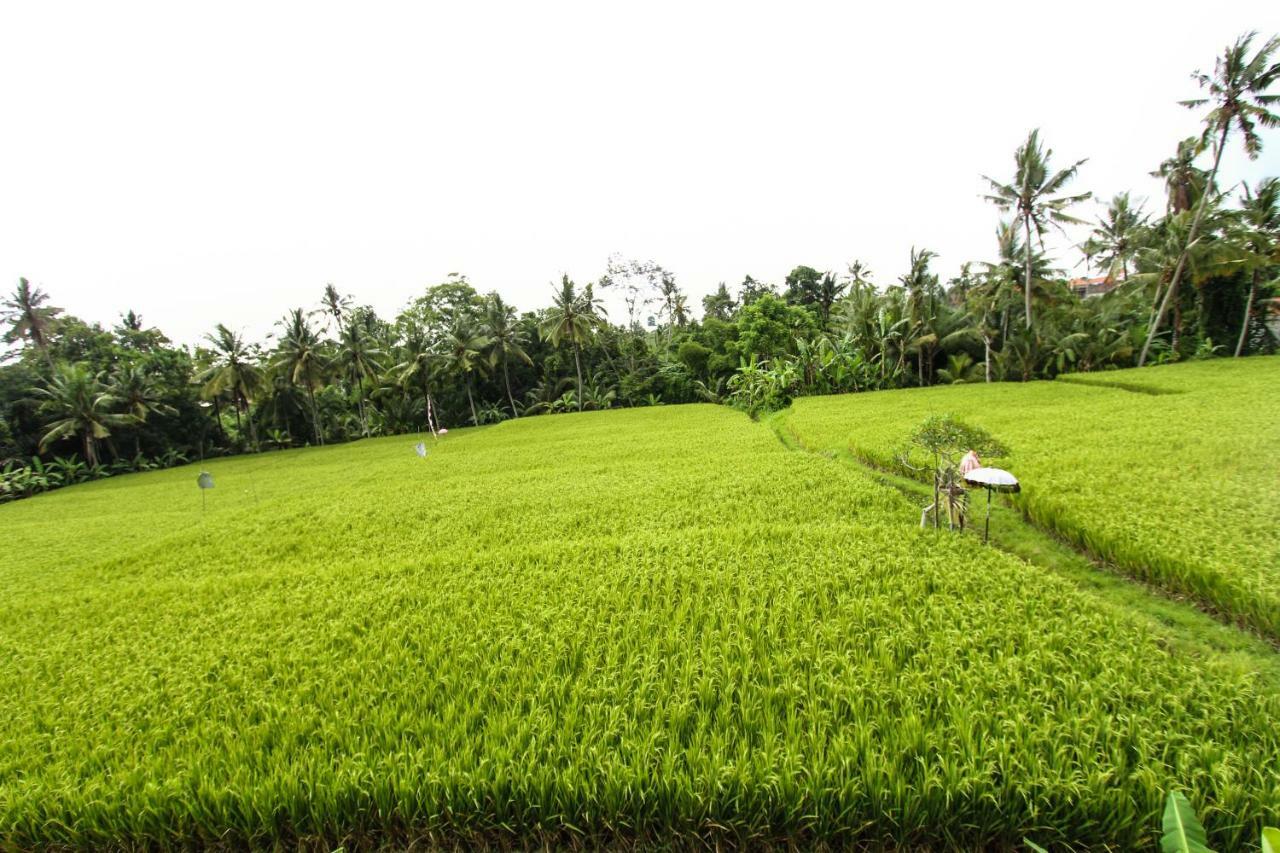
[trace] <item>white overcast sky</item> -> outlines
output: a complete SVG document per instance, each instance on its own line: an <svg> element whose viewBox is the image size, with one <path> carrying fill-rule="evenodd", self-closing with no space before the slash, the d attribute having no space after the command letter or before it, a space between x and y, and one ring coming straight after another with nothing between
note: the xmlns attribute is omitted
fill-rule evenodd
<svg viewBox="0 0 1280 853"><path fill-rule="evenodd" d="M1104 198L1128 188L1161 206L1160 184L1146 175L1197 127L1198 117L1175 103L1197 92L1189 76L1244 30L1280 31L1280 8L1274 2L1112 3L767 3L155 3L3 3L0 13L0 283L7 292L25 275L77 316L111 325L126 308L188 344L220 321L260 338L289 307L315 304L327 281L388 315L454 270L526 309L544 306L560 273L592 281L613 252L662 262L694 297L749 274L778 283L795 264L840 270L854 257L868 261L882 285L902 273L912 244L936 250L944 277L966 260L990 258L998 213L981 199L981 174L1011 175L1013 150L1038 125L1060 164L1088 156L1076 186ZM1225 183L1280 173L1280 132L1271 132L1256 164L1235 153L1224 164Z"/></svg>

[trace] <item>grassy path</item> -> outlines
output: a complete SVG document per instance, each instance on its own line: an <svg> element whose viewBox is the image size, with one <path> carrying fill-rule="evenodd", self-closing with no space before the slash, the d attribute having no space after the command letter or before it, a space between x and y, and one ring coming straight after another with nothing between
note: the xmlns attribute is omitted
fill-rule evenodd
<svg viewBox="0 0 1280 853"><path fill-rule="evenodd" d="M1148 583L1119 566L1102 561L1034 523L1028 516L1003 501L992 504L991 546L1072 582L1080 591L1096 599L1102 607L1142 617L1156 633L1165 636L1172 650L1202 659L1210 657L1256 675L1280 690L1280 658L1275 641L1240 625L1228 615L1205 608L1202 602L1177 596ZM875 467L849 450L815 450L807 446L791 422L791 408L771 415L765 422L787 449L829 459L833 464L849 466L868 473L884 485L924 504L931 498L927 484ZM974 548L982 548L977 525L962 533L943 531L944 536L964 535L972 538Z"/></svg>

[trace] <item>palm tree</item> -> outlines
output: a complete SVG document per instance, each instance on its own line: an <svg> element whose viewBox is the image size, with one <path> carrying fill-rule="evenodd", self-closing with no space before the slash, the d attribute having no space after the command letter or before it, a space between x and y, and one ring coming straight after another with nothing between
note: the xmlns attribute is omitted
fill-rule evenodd
<svg viewBox="0 0 1280 853"><path fill-rule="evenodd" d="M137 425L145 422L151 413L166 416L177 416L177 410L172 406L164 402L153 379L141 365L135 364L130 366L123 366L113 375L110 394L122 404L126 412L132 415ZM135 430L134 437L135 456L140 454L140 437Z"/></svg>
<svg viewBox="0 0 1280 853"><path fill-rule="evenodd" d="M48 348L51 326L62 309L47 305L49 296L39 289L31 287L26 278L20 278L18 286L10 298L0 303L1 314L0 321L10 326L4 334L4 342L12 343L22 340L28 341L36 346L44 356L48 365L52 370L53 364Z"/></svg>
<svg viewBox="0 0 1280 853"><path fill-rule="evenodd" d="M1257 33L1251 32L1241 37L1217 59L1213 75L1196 72L1193 77L1200 87L1208 90L1208 97L1182 101L1182 105L1191 109L1213 105L1205 117L1204 143L1213 142L1213 163L1205 184L1211 188L1216 181L1222 155L1232 129L1237 128L1243 136L1245 150L1250 159L1256 159L1263 148L1256 127L1272 128L1280 125L1280 117L1270 111L1269 106L1277 101L1277 96L1267 94L1267 90L1280 76L1280 63L1270 63L1271 55L1280 49L1280 37L1272 37L1250 59L1248 50ZM1201 196L1188 230L1186 243L1180 253L1168 288L1153 320L1138 361L1138 366L1143 366L1170 302L1180 283L1191 245L1196 240L1211 192L1205 191Z"/></svg>
<svg viewBox="0 0 1280 853"><path fill-rule="evenodd" d="M1184 278L1195 286L1231 268L1239 268L1243 260L1240 247L1235 240L1207 239L1217 232L1227 233L1233 213L1220 207L1216 198L1207 208L1203 221L1209 226L1201 238L1191 242L1188 236L1192 220L1191 212L1161 218L1149 231L1135 256L1135 272L1131 277L1132 285L1145 291L1149 287L1154 290L1146 332L1155 325L1157 314L1167 309L1172 301L1173 313L1171 348L1176 352L1182 329L1182 304L1173 291L1172 273L1180 261L1184 266Z"/></svg>
<svg viewBox="0 0 1280 853"><path fill-rule="evenodd" d="M552 308L548 309L540 325L540 335L554 346L559 346L562 341L568 341L573 348L577 378L577 398L579 411L582 410L583 384L580 352L583 345L590 341L593 333L603 322L601 309L589 284L580 295L574 283L565 274L562 278L561 288L554 296Z"/></svg>
<svg viewBox="0 0 1280 853"><path fill-rule="evenodd" d="M816 303L818 306L823 330L830 326L830 314L832 308L847 287L846 283L839 281L834 273L827 271L817 283L815 290Z"/></svg>
<svg viewBox="0 0 1280 853"><path fill-rule="evenodd" d="M351 322L344 328L340 326L340 335L337 360L345 375L351 382L357 396L357 407L363 435L368 435L369 430L366 406L365 380L376 381L381 369L378 360L383 355L359 323Z"/></svg>
<svg viewBox="0 0 1280 853"><path fill-rule="evenodd" d="M293 310L278 323L284 330L273 366L285 376L290 384L303 386L307 392L313 423L313 432L318 445L324 444L315 397L315 388L322 384L328 365L321 348L320 340L301 307Z"/></svg>
<svg viewBox="0 0 1280 853"><path fill-rule="evenodd" d="M1043 248L1043 234L1050 224L1058 226L1082 221L1064 213L1065 209L1090 197L1090 193L1068 196L1059 194L1076 175L1078 170L1087 160L1081 160L1069 167L1051 174L1049 163L1053 151L1042 149L1037 129L1031 131L1026 142L1015 151L1016 174L1012 183L1003 184L984 175L994 192L984 197L1003 211L1013 211L1022 221L1025 241L1029 249L1033 226ZM1027 330L1032 329L1032 281L1031 252L1026 253L1024 276L1025 322Z"/></svg>
<svg viewBox="0 0 1280 853"><path fill-rule="evenodd" d="M939 369L938 374L946 384L965 384L977 381L979 366L973 362L972 356L965 352L947 355L947 367Z"/></svg>
<svg viewBox="0 0 1280 853"><path fill-rule="evenodd" d="M420 382L424 396L425 418L428 429L434 434L436 430L431 388L431 381L441 358L422 328L413 324L407 330L403 347L401 349L401 359L391 370L397 383L406 388L416 380Z"/></svg>
<svg viewBox="0 0 1280 853"><path fill-rule="evenodd" d="M1247 336L1254 304L1262 273L1265 268L1280 264L1280 179L1272 177L1262 180L1253 192L1245 185L1240 214L1241 237L1252 267L1250 287L1234 357L1241 357Z"/></svg>
<svg viewBox="0 0 1280 853"><path fill-rule="evenodd" d="M1206 173L1195 165L1195 160L1201 152L1202 146L1201 140L1195 136L1180 141L1175 155L1163 161L1157 170L1150 173L1152 177L1162 178L1165 182L1167 201L1166 214L1177 214L1191 209L1199 200L1206 187Z"/></svg>
<svg viewBox="0 0 1280 853"><path fill-rule="evenodd" d="M44 399L42 410L56 418L47 425L45 434L40 441L39 448L42 453L51 442L70 437L80 437L88 466L98 465L97 442L110 436L112 428L122 427L135 423L133 415L111 411L121 403L86 366L75 364L58 364L44 387L34 389L35 394Z"/></svg>
<svg viewBox="0 0 1280 853"><path fill-rule="evenodd" d="M248 414L250 402L263 383L262 372L254 362L253 353L245 344L243 338L222 324L217 324L214 333L204 336L214 349L214 362L196 377L202 383L201 396L208 400L216 401L224 394L230 394L236 415L237 431L241 431L241 410ZM248 417L251 443L256 447L258 442L253 417Z"/></svg>
<svg viewBox="0 0 1280 853"><path fill-rule="evenodd" d="M678 327L684 327L690 320L690 315L687 296L683 293L677 293L672 301L671 310L671 317L674 323Z"/></svg>
<svg viewBox="0 0 1280 853"><path fill-rule="evenodd" d="M465 319L459 317L445 337L445 357L450 368L460 374L464 379L473 424L479 425L479 421L472 389L472 374L483 368L482 356L491 345L490 339L483 335L480 330Z"/></svg>
<svg viewBox="0 0 1280 853"><path fill-rule="evenodd" d="M320 311L325 317L325 327L329 328L331 323L336 329L340 335L343 328L343 319L351 304L350 297L339 293L333 283L328 283L325 288L322 298Z"/></svg>
<svg viewBox="0 0 1280 853"><path fill-rule="evenodd" d="M1115 195L1108 208L1105 218L1100 218L1084 246L1084 253L1089 260L1098 259L1098 266L1110 281L1127 280L1129 265L1137 249L1139 240L1147 218L1139 205L1134 207L1128 192Z"/></svg>
<svg viewBox="0 0 1280 853"><path fill-rule="evenodd" d="M938 277L929 271L929 265L936 254L930 250L911 247L909 271L900 278L900 282L906 293L907 316L909 320L908 339L908 349L913 349L917 356L918 378L920 386L926 385L925 361L932 361L932 348L939 340L933 329L938 299Z"/></svg>
<svg viewBox="0 0 1280 853"><path fill-rule="evenodd" d="M486 307L485 320L482 332L490 341L489 357L491 365L501 364L504 382L513 417L519 417L513 394L509 373L509 360L514 357L532 366L532 361L523 346L527 343L524 331L516 321L516 310L504 302L497 292L490 294Z"/></svg>

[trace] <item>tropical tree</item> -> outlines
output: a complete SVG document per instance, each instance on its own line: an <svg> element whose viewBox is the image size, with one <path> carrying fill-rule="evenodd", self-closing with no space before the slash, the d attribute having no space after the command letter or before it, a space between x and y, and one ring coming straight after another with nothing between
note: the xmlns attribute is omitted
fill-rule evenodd
<svg viewBox="0 0 1280 853"><path fill-rule="evenodd" d="M712 318L727 322L732 318L737 306L723 281L718 286L716 291L704 297L702 303L704 318Z"/></svg>
<svg viewBox="0 0 1280 853"><path fill-rule="evenodd" d="M434 433L436 420L433 403L432 382L442 358L425 331L420 325L412 324L407 329L403 345L400 349L400 360L391 370L397 384L406 388L416 382L420 384L423 395L425 421L428 429Z"/></svg>
<svg viewBox="0 0 1280 853"><path fill-rule="evenodd" d="M341 335L343 328L343 322L351 304L351 300L349 296L341 294L332 283L327 283L321 301L320 313L325 317L325 328L333 327Z"/></svg>
<svg viewBox="0 0 1280 853"><path fill-rule="evenodd" d="M1022 223L1025 242L1030 247L1033 228L1043 248L1043 236L1047 227L1071 223L1077 224L1082 221L1065 213L1066 208L1090 198L1090 193L1074 195L1059 195L1087 160L1080 160L1068 167L1052 173L1050 169L1051 150L1042 149L1037 129L1031 131L1026 142L1015 151L1015 177L1011 183L1002 183L983 175L994 191L984 197L1003 211L1013 211ZM1024 273L1025 325L1029 331L1032 327L1032 275L1031 254L1029 250L1026 254Z"/></svg>
<svg viewBox="0 0 1280 853"><path fill-rule="evenodd" d="M532 366L532 360L524 348L527 343L526 333L516 320L516 312L514 307L507 305L495 291L488 296L482 333L490 341L489 358L491 366L501 365L504 383L513 417L520 417L513 395L509 370L510 359L517 359Z"/></svg>
<svg viewBox="0 0 1280 853"><path fill-rule="evenodd" d="M1280 264L1280 179L1272 177L1261 181L1252 192L1248 186L1244 186L1239 221L1239 238L1246 251L1250 268L1250 285L1234 357L1241 357L1249 329L1255 301L1264 274Z"/></svg>
<svg viewBox="0 0 1280 853"><path fill-rule="evenodd" d="M463 378L473 424L480 425L472 389L474 373L483 369L484 365L483 356L492 343L478 328L465 319L459 318L446 335L444 341L444 354L445 362L452 371Z"/></svg>
<svg viewBox="0 0 1280 853"><path fill-rule="evenodd" d="M815 303L818 307L822 328L825 329L829 327L832 308L844 292L848 285L844 282L840 281L834 273L827 271L818 282L815 289Z"/></svg>
<svg viewBox="0 0 1280 853"><path fill-rule="evenodd" d="M1175 155L1163 161L1157 170L1150 173L1151 177L1158 177L1165 181L1167 202L1166 214L1175 214L1190 210L1198 203L1201 196L1206 190L1207 173L1194 164L1202 149L1202 140L1197 137L1190 137L1181 141L1178 145Z"/></svg>
<svg viewBox="0 0 1280 853"><path fill-rule="evenodd" d="M142 424L152 414L171 417L177 415L177 410L164 401L162 391L153 376L140 364L123 365L113 374L109 392L123 407L126 413L132 415L136 424ZM135 456L140 453L140 438L135 431L134 438L134 448Z"/></svg>
<svg viewBox="0 0 1280 853"><path fill-rule="evenodd" d="M42 401L41 410L55 418L47 424L39 445L41 453L53 442L66 438L77 437L81 440L85 458L91 468L98 464L97 442L110 437L112 429L127 426L137 422L133 415L117 411L121 402L86 365L62 363L56 365L50 378L43 387L35 388L34 392Z"/></svg>
<svg viewBox="0 0 1280 853"><path fill-rule="evenodd" d="M329 365L328 360L323 352L320 339L302 308L295 308L276 324L283 329L272 367L285 377L290 384L303 387L307 394L313 426L313 433L317 444L324 445L323 432L320 425L318 408L315 399L315 390L323 384Z"/></svg>
<svg viewBox="0 0 1280 853"><path fill-rule="evenodd" d="M920 386L927 384L926 361L932 361L932 350L939 340L934 327L940 295L938 277L929 270L929 265L936 254L930 250L911 247L909 271L899 279L906 294L907 318L909 322L907 332L907 349L915 351L917 358L917 373Z"/></svg>
<svg viewBox="0 0 1280 853"><path fill-rule="evenodd" d="M45 358L48 365L53 367L48 347L52 324L62 309L48 305L48 295L38 288L33 288L26 278L21 278L12 296L0 303L0 321L9 327L4 334L4 342L9 343L27 341L35 345Z"/></svg>
<svg viewBox="0 0 1280 853"><path fill-rule="evenodd" d="M1280 63L1273 63L1270 58L1280 47L1280 37L1272 37L1250 58L1249 51L1256 33L1252 32L1239 38L1216 59L1212 76L1198 71L1192 77L1201 88L1208 91L1209 96L1180 102L1189 109L1212 106L1204 118L1205 127L1202 142L1213 146L1213 162L1206 181L1206 187L1212 187L1216 181L1223 153L1232 130L1237 128L1243 137L1246 155L1255 160L1263 148L1257 129L1280 126L1280 117L1269 109L1279 98L1266 92L1280 76ZM1137 363L1143 366L1171 301L1179 287L1191 247L1196 240L1211 192L1201 194L1164 298L1154 317Z"/></svg>
<svg viewBox="0 0 1280 853"><path fill-rule="evenodd" d="M369 435L369 424L367 411L368 401L365 389L365 381L376 382L381 370L379 360L384 355L359 322L349 322L341 328L335 362L356 393L357 411L363 435Z"/></svg>
<svg viewBox="0 0 1280 853"><path fill-rule="evenodd" d="M1083 247L1086 258L1105 274L1109 281L1124 280L1128 278L1130 264L1137 250L1147 219L1139 204L1135 207L1128 192L1113 196L1105 217L1101 217Z"/></svg>
<svg viewBox="0 0 1280 853"><path fill-rule="evenodd" d="M245 343L242 337L219 323L212 334L206 335L205 340L213 347L213 362L196 377L202 383L201 395L204 399L217 401L224 394L230 395L236 416L237 431L241 431L241 411L247 413L251 402L263 382L262 372L255 362L253 352ZM249 428L252 446L257 446L256 428L253 419L249 418Z"/></svg>
<svg viewBox="0 0 1280 853"><path fill-rule="evenodd" d="M593 296L590 284L579 294L573 281L565 274L562 278L560 290L555 293L552 306L546 311L539 327L540 335L554 346L558 346L563 342L568 342L573 349L577 379L577 398L579 412L583 407L583 379L581 361L581 349L591 340L594 333L603 324L603 309Z"/></svg>

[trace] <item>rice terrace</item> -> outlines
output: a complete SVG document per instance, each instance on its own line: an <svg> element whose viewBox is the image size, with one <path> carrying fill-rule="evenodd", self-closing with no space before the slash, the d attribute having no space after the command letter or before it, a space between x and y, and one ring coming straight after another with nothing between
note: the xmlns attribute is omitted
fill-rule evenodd
<svg viewBox="0 0 1280 853"><path fill-rule="evenodd" d="M1105 9L1124 56L1073 48L1072 74L1130 81L1124 103L1091 103L1107 133L1079 129L1066 68L998 68L1018 129L989 159L969 143L1009 129L987 109L988 54L1018 42L1031 23L973 15L920 32L904 10L609 10L577 15L510 5L498 15L445 6L200 19L82 10L68 22L24 8L0 71L36 67L29 92L0 96L22 156L0 158L0 235L0 502L0 851L796 850L1280 852L1280 190L1272 137L1280 122L1280 37L1238 28L1248 15L1228 3L1197 25L1234 35L1167 99L1160 75L1185 66L1186 22ZM964 126L966 138L913 155L920 110L858 83L855 114L883 116L892 131L870 135L834 115L831 134L799 132L794 115L826 116L851 79L889 70L898 93L938 89L929 137ZM1074 43L1101 11L1039 22L1046 57ZM1068 119L1029 130L1033 99L1034 84L1055 92ZM730 249L761 269L732 288L710 271ZM664 263L598 249L619 236L660 246ZM829 48L854 33L878 36L843 59ZM614 126L627 120L665 130L637 141ZM657 44L671 49L659 68L638 62ZM832 262L851 240L868 254Z"/></svg>

